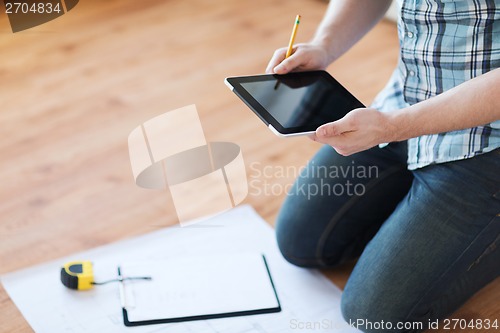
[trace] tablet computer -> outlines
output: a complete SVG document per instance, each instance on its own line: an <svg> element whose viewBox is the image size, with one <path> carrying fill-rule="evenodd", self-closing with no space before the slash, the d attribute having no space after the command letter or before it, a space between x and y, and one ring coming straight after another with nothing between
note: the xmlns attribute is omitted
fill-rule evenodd
<svg viewBox="0 0 500 333"><path fill-rule="evenodd" d="M229 77L225 79L225 83L274 133L280 136L291 136L312 134L321 125L340 119L353 109L364 107L364 105L328 73L324 71L309 71L307 72L297 72L281 75L273 74L237 77Z"/></svg>

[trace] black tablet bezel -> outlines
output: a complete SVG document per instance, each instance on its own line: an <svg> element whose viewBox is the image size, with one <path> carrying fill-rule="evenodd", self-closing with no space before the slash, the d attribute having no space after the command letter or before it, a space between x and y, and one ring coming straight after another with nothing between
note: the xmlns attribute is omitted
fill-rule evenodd
<svg viewBox="0 0 500 333"><path fill-rule="evenodd" d="M282 75L274 74L257 75L236 77L230 77L226 78L227 83L231 86L234 93L267 125L272 125L280 134L287 135L301 133L314 132L316 128L312 129L311 126L306 125L292 128L285 128L256 100L242 87L241 83L269 81L270 80L274 80L279 77L293 80L294 79L301 79L312 76L321 76L336 87L344 92L347 97L353 99L353 104L358 104L357 107L361 108L365 107L362 103L326 71L307 71L303 72L295 72Z"/></svg>

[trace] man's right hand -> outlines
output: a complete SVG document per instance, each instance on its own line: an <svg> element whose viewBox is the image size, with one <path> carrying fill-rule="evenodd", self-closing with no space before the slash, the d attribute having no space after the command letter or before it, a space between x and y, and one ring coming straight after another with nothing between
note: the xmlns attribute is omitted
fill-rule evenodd
<svg viewBox="0 0 500 333"><path fill-rule="evenodd" d="M325 48L321 45L310 43L302 43L294 46L293 52L291 56L285 59L287 48L281 48L276 50L266 69L266 73L273 74L285 74L289 72L296 71L319 70L324 70L331 62L328 54Z"/></svg>
<svg viewBox="0 0 500 333"><path fill-rule="evenodd" d="M327 11L311 42L303 44L298 44L294 46L294 52L289 58L285 59L287 48L280 48L275 52L266 69L266 73L273 74L283 74L294 71L317 70L324 70L332 62L337 59L345 53L375 25L382 18L393 0L379 0L375 1L371 0L336 0L329 2Z"/></svg>

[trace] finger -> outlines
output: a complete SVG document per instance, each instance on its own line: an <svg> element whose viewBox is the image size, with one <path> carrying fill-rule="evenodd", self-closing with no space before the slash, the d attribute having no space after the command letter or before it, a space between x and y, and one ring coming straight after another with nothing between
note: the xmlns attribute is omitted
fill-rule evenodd
<svg viewBox="0 0 500 333"><path fill-rule="evenodd" d="M316 129L316 136L320 138L328 138L332 137L337 136L343 133L353 131L353 128L350 127L347 120L344 118L340 119L340 120L322 125Z"/></svg>
<svg viewBox="0 0 500 333"><path fill-rule="evenodd" d="M325 137L321 137L315 136L314 141L318 142L319 143L327 144L335 148L336 147L343 147L346 143L346 141L344 137L343 136Z"/></svg>
<svg viewBox="0 0 500 333"><path fill-rule="evenodd" d="M292 71L301 65L301 59L300 55L295 52L289 57L285 59L275 67L274 68L274 73L279 74L285 74Z"/></svg>
<svg viewBox="0 0 500 333"><path fill-rule="evenodd" d="M286 52L286 48L279 48L281 49L276 50L273 55L270 61L267 66L266 71L266 73L273 74L274 72L274 68L285 59Z"/></svg>
<svg viewBox="0 0 500 333"><path fill-rule="evenodd" d="M317 141L317 138L314 132L313 134L311 134L307 135L308 138L313 141Z"/></svg>

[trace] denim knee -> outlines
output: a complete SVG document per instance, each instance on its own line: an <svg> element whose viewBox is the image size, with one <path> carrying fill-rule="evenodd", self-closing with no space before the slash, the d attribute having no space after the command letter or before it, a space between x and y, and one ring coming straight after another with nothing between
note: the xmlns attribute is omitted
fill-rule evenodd
<svg viewBox="0 0 500 333"><path fill-rule="evenodd" d="M377 309L375 305L366 301L362 295L357 295L358 293L348 291L344 290L341 300L341 312L344 319L349 325L356 327L364 332L370 332L362 328L365 328L358 325L362 322L360 321L368 320L368 317L372 318L377 317L376 313Z"/></svg>
<svg viewBox="0 0 500 333"><path fill-rule="evenodd" d="M284 220L278 216L276 223L276 238L279 249L285 259L292 264L302 267L311 267L311 258L313 255L314 250L307 249L304 243L304 239L300 237L301 232L299 231L296 223L291 223L290 220Z"/></svg>
<svg viewBox="0 0 500 333"><path fill-rule="evenodd" d="M292 209L282 209L276 220L275 226L277 243L280 251L285 259L292 264L301 267L314 268L323 267L322 258L319 257L317 252L322 230L315 230L314 225L314 221L303 215L296 214Z"/></svg>
<svg viewBox="0 0 500 333"><path fill-rule="evenodd" d="M335 242L330 241L329 251L325 252L321 244L324 232L323 227L318 228L314 220L308 219L307 216L302 216L289 211L282 210L277 218L275 226L277 243L280 250L284 258L289 262L297 266L309 268L315 268L334 267L344 260L344 249L350 246L338 244L335 247Z"/></svg>
<svg viewBox="0 0 500 333"><path fill-rule="evenodd" d="M426 328L426 322L422 321L409 322L407 319L410 310L404 305L407 300L400 299L399 301L394 295L379 293L375 290L368 290L365 288L359 288L355 290L350 290L346 289L342 295L341 302L341 312L346 322L362 331L367 333L394 332L423 332Z"/></svg>

